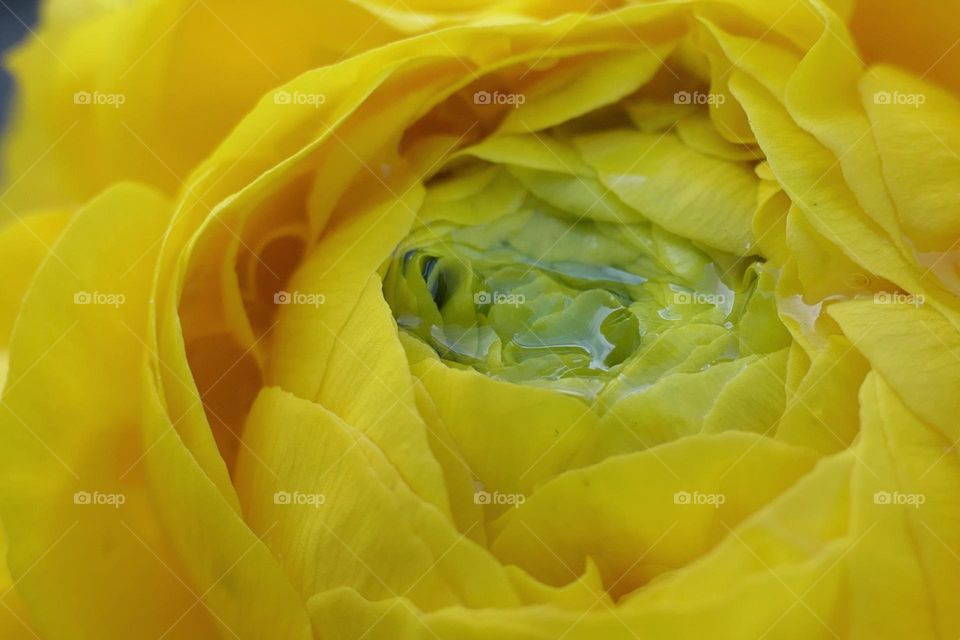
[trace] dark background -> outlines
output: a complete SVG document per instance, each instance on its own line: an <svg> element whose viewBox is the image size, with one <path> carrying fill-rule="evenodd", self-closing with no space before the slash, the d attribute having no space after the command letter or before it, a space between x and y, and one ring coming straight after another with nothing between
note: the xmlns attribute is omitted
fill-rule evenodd
<svg viewBox="0 0 960 640"><path fill-rule="evenodd" d="M7 53L11 47L22 40L29 32L27 27L34 28L37 17L38 0L0 0L0 55L5 59ZM4 64L0 74L0 131L5 129L9 111L11 95L14 89L11 79L7 74Z"/></svg>

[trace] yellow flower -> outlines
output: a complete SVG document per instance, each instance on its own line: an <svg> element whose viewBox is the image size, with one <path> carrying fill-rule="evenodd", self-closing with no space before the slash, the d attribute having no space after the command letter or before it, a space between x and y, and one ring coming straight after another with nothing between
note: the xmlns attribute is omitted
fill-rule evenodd
<svg viewBox="0 0 960 640"><path fill-rule="evenodd" d="M7 176L0 207L0 381L0 508L6 559L1 636L56 638L592 639L599 638L950 638L960 636L960 426L960 47L955 43L960 4L838 0L733 0L656 2L378 0L49 2L38 33L9 59L20 85L16 115L5 140Z"/></svg>

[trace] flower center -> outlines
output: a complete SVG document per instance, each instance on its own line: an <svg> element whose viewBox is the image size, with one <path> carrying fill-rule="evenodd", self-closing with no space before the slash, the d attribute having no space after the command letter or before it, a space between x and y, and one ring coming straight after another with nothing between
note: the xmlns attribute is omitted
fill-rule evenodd
<svg viewBox="0 0 960 640"><path fill-rule="evenodd" d="M748 312L758 286L759 262L696 247L691 243L650 224L621 224L573 218L540 206L478 225L464 226L442 221L419 227L398 248L385 278L384 291L400 329L428 344L450 366L470 367L498 379L550 387L592 399L614 380L620 381L618 394L649 384L640 373L645 356L654 357L653 345L662 337L683 326L701 328L704 339L715 347L705 366L739 357L744 349L737 337L738 321ZM684 340L681 348L691 351L705 344L701 340Z"/></svg>

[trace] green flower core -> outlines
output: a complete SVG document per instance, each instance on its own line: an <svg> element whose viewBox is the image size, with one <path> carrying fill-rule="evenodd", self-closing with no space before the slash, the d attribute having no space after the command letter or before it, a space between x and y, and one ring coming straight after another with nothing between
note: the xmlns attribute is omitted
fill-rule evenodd
<svg viewBox="0 0 960 640"><path fill-rule="evenodd" d="M466 226L441 220L419 226L398 248L385 276L384 291L400 329L428 345L451 367L469 367L500 380L550 387L587 398L609 401L651 385L661 374L687 369L700 370L756 353L767 353L786 345L788 337L776 314L772 293L773 279L758 258L743 258L699 246L649 223L626 224L574 218L541 202L482 224Z"/></svg>

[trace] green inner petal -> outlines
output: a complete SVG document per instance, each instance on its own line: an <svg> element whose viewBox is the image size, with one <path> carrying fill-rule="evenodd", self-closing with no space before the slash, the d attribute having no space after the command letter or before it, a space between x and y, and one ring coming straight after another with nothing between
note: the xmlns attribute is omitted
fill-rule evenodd
<svg viewBox="0 0 960 640"><path fill-rule="evenodd" d="M398 248L384 278L384 292L401 330L428 344L449 366L472 368L498 379L553 388L610 405L619 398L643 389L668 372L683 371L686 364L697 370L754 353L769 353L789 344L788 335L777 317L772 294L774 279L762 261L702 248L651 223L625 224L573 217L531 196L520 210L480 224L464 225L437 219L414 230ZM699 339L674 340L688 326ZM739 334L742 326L750 326L749 336Z"/></svg>

